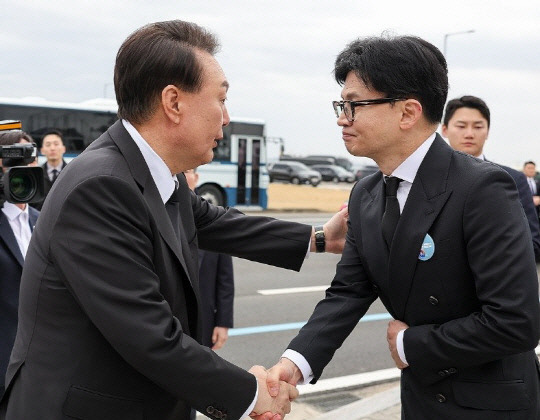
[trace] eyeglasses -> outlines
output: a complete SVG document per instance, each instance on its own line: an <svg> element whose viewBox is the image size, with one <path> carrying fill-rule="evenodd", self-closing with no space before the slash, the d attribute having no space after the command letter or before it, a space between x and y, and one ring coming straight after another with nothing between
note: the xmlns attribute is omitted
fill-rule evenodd
<svg viewBox="0 0 540 420"><path fill-rule="evenodd" d="M337 118L339 118L342 112L344 113L346 117L349 122L354 122L355 114L355 107L360 106L376 105L377 104L391 103L399 101L406 100L405 98L390 98L385 98L370 99L357 101L333 101L332 104Z"/></svg>

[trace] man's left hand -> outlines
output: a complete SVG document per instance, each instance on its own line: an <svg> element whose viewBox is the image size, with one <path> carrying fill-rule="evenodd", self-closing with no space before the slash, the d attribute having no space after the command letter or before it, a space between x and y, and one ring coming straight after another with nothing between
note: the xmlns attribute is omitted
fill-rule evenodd
<svg viewBox="0 0 540 420"><path fill-rule="evenodd" d="M212 337L212 341L213 345L212 350L216 350L222 348L228 338L228 332L229 328L216 326L213 331Z"/></svg>
<svg viewBox="0 0 540 420"><path fill-rule="evenodd" d="M396 364L397 368L403 369L409 366L402 361L398 353L396 341L398 333L402 330L409 328L409 326L403 322L398 320L393 320L389 322L387 332L387 339L391 355L393 359Z"/></svg>

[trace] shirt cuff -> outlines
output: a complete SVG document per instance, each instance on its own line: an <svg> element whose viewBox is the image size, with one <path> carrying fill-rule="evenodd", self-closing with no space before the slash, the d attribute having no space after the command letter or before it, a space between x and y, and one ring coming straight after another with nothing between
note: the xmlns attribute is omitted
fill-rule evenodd
<svg viewBox="0 0 540 420"><path fill-rule="evenodd" d="M258 381L256 380L257 385L256 392L255 396L252 402L246 411L241 417L242 420L244 417L248 417L255 407L258 396Z"/></svg>
<svg viewBox="0 0 540 420"><path fill-rule="evenodd" d="M405 330L402 330L398 332L396 339L397 352L402 362L408 365L405 354L403 341L404 339L404 334Z"/></svg>
<svg viewBox="0 0 540 420"><path fill-rule="evenodd" d="M311 236L308 242L307 252L305 258L306 259L308 259L310 255L311 251L310 252L311 244Z"/></svg>
<svg viewBox="0 0 540 420"><path fill-rule="evenodd" d="M302 380L298 382L298 385L304 385L310 383L314 376L311 368L309 364L303 355L291 349L287 349L282 356L290 360L298 367L302 374L303 378Z"/></svg>

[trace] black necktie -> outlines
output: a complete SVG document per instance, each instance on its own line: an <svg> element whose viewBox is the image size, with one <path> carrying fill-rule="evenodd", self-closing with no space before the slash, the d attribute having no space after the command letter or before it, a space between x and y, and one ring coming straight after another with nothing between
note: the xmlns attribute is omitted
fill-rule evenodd
<svg viewBox="0 0 540 420"><path fill-rule="evenodd" d="M386 199L385 204L385 211L383 215L381 226L384 238L389 250L391 245L394 234L400 215L400 210L399 203L397 199L397 192L399 184L402 180L402 179L395 177L385 177L385 195Z"/></svg>
<svg viewBox="0 0 540 420"><path fill-rule="evenodd" d="M169 200L166 202L165 207L169 216L177 239L180 239L180 224L179 226L180 221L179 204L178 199L177 201L176 191L174 191Z"/></svg>
<svg viewBox="0 0 540 420"><path fill-rule="evenodd" d="M51 181L53 184L56 180L58 176L58 171L57 169L53 169L52 172L52 177Z"/></svg>

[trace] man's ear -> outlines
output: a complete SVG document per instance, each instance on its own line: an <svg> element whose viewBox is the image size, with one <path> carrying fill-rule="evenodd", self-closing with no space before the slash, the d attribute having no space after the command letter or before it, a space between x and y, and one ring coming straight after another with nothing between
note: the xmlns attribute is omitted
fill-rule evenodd
<svg viewBox="0 0 540 420"><path fill-rule="evenodd" d="M409 129L413 127L422 116L423 107L418 100L414 99L408 99L403 101L401 105L402 109L402 114L400 122L401 129Z"/></svg>
<svg viewBox="0 0 540 420"><path fill-rule="evenodd" d="M448 128L445 124L441 125L441 133L444 138L448 138L447 134L448 130Z"/></svg>
<svg viewBox="0 0 540 420"><path fill-rule="evenodd" d="M180 89L173 85L168 85L161 91L161 107L164 113L170 121L176 124L180 124L181 106L181 102L183 93Z"/></svg>

